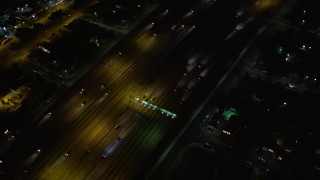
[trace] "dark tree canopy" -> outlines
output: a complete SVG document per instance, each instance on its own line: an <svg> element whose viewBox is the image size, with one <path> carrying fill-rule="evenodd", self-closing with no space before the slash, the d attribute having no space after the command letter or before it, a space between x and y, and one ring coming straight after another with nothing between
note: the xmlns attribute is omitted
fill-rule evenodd
<svg viewBox="0 0 320 180"><path fill-rule="evenodd" d="M32 29L31 28L23 27L22 28L18 28L15 34L15 36L19 39L23 40L26 39L30 39L33 35L34 33Z"/></svg>
<svg viewBox="0 0 320 180"><path fill-rule="evenodd" d="M56 20L61 19L64 15L61 9L56 11L55 11L47 18L50 20Z"/></svg>
<svg viewBox="0 0 320 180"><path fill-rule="evenodd" d="M33 30L36 31L40 31L44 29L44 25L40 23L35 23L33 26Z"/></svg>

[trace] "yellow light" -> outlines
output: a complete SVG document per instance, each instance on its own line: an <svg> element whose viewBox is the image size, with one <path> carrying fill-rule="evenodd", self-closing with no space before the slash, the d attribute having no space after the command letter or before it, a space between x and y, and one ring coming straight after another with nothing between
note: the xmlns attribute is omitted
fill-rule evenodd
<svg viewBox="0 0 320 180"><path fill-rule="evenodd" d="M145 33L141 35L136 41L137 42L135 42L140 50L144 50L144 51L148 50L154 45L155 41L155 40L157 36L153 34L151 36L149 33Z"/></svg>

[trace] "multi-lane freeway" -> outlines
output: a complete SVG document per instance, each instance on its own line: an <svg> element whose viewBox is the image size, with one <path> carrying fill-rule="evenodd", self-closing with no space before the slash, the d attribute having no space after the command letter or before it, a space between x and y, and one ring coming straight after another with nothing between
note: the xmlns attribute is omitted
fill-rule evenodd
<svg viewBox="0 0 320 180"><path fill-rule="evenodd" d="M157 15L132 33L126 39L113 49L91 70L60 99L45 116L30 132L13 146L2 160L6 164L5 168L8 179L129 179L133 177L149 153L156 148L158 144L167 132L173 128L176 121L180 120L178 115L182 114L189 96L194 96L195 91L186 95L185 90L175 91L178 83L186 69L185 65L191 57L183 55L180 59L170 60L170 55L180 43L191 36L197 29L198 20L201 23L208 9L217 11L229 7L230 12L223 13L221 17L213 17L211 23L216 26L216 31L202 27L204 34L216 32L212 39L216 39L218 44L224 42L224 38L227 34L223 29L232 29L236 24L232 21L224 23L223 19L232 18L236 12L237 3L229 1L193 0L178 7L161 8L157 10ZM134 100L132 96L177 114L177 118L160 110ZM204 57L221 59L222 54L210 53L200 57ZM189 80L195 80L193 72L185 76L190 76ZM206 60L197 60L199 68ZM200 73L199 77L205 77L204 73ZM197 73L205 71L200 71L191 71ZM166 58L166 63L162 63ZM188 86L187 81L184 86Z"/></svg>
<svg viewBox="0 0 320 180"><path fill-rule="evenodd" d="M144 81L145 71L150 67L157 69L154 65L166 51L172 47L193 31L194 27L190 25L174 31L170 29L170 26L158 25L161 21L165 23L173 19L180 19L190 12L190 6L185 6L172 14L169 10L164 9L160 11L154 22L150 22L143 30L126 39L127 43L123 44L118 50L105 57L103 62L98 65L61 99L46 116L46 120L35 126L35 130L26 137L18 146L24 150L12 148L13 157L6 156L3 161L8 163L7 168L16 167L7 173L10 178L18 178L75 179L81 179L85 178L102 179L107 177L113 179L127 179L132 176L144 156L155 147L174 121L172 117L144 106L134 101L130 101L129 95L132 94L143 99L151 101L157 106L166 108L169 103L173 83L168 83L166 79L150 84ZM104 151L108 151L108 156L103 158ZM152 31L154 26L158 26L157 32ZM114 128L115 124L119 124L120 128ZM118 142L117 138L121 136L122 140ZM199 8L205 8L208 6L199 6ZM202 9L193 9L200 12Z"/></svg>

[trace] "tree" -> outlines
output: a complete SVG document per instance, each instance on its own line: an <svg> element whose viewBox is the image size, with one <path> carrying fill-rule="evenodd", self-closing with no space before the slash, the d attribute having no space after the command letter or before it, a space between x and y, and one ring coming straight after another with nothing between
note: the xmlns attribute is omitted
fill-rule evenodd
<svg viewBox="0 0 320 180"><path fill-rule="evenodd" d="M33 30L36 31L40 31L44 29L44 25L40 23L35 23L33 26Z"/></svg>
<svg viewBox="0 0 320 180"><path fill-rule="evenodd" d="M57 20L63 17L64 15L61 9L56 11L55 11L52 13L51 14L48 18L50 20Z"/></svg>
<svg viewBox="0 0 320 180"><path fill-rule="evenodd" d="M18 28L15 34L15 36L19 39L23 40L28 39L30 39L34 34L33 30L31 28L23 27L22 28Z"/></svg>

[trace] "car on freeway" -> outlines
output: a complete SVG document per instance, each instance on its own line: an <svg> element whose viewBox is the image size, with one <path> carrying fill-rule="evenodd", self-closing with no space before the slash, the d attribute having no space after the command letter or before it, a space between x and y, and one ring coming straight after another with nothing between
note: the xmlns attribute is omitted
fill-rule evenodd
<svg viewBox="0 0 320 180"><path fill-rule="evenodd" d="M119 146L123 140L123 137L122 136L118 136L114 141L105 148L100 158L103 160L104 159L105 159L114 153Z"/></svg>
<svg viewBox="0 0 320 180"><path fill-rule="evenodd" d="M83 93L85 89L81 89L79 93L82 94L83 94Z"/></svg>
<svg viewBox="0 0 320 180"><path fill-rule="evenodd" d="M120 127L119 123L118 125L117 123L114 127L114 129L119 129Z"/></svg>
<svg viewBox="0 0 320 180"><path fill-rule="evenodd" d="M86 102L85 100L82 104L81 102L81 107L85 107L83 106L87 103Z"/></svg>
<svg viewBox="0 0 320 180"><path fill-rule="evenodd" d="M191 95L192 94L191 91L185 91L183 95L182 96L181 101L180 99L180 104L183 104Z"/></svg>
<svg viewBox="0 0 320 180"><path fill-rule="evenodd" d="M236 35L238 31L232 31L231 33L227 35L227 37L223 40L227 41Z"/></svg>
<svg viewBox="0 0 320 180"><path fill-rule="evenodd" d="M69 149L64 155L67 156L69 156L71 152Z"/></svg>
<svg viewBox="0 0 320 180"><path fill-rule="evenodd" d="M120 137L117 137L116 142L119 142L117 143L122 142L123 139L122 136L118 136Z"/></svg>
<svg viewBox="0 0 320 180"><path fill-rule="evenodd" d="M182 21L178 21L171 26L171 30L174 30L180 27L183 28L184 28L184 24L183 26Z"/></svg>

